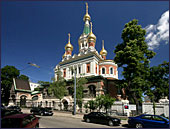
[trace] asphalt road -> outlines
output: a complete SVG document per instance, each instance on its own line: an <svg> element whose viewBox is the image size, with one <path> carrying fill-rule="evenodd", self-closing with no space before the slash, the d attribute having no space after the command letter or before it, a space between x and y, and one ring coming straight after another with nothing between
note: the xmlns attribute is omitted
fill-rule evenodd
<svg viewBox="0 0 170 129"><path fill-rule="evenodd" d="M41 118L39 119L40 127L41 128L128 128L126 127L121 125L119 126L113 126L111 127L107 125L104 125L92 123L87 123L82 121L82 119L77 118L73 118L61 116L37 116Z"/></svg>

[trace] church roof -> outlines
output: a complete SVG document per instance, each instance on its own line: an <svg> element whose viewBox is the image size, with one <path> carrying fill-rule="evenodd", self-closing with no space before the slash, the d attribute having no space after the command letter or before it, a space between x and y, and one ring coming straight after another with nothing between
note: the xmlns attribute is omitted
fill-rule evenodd
<svg viewBox="0 0 170 129"><path fill-rule="evenodd" d="M31 90L30 86L29 81L18 79L15 78L13 79L14 83L15 90L23 91L27 92L31 92Z"/></svg>
<svg viewBox="0 0 170 129"><path fill-rule="evenodd" d="M70 58L69 60L65 60L65 61L59 63L60 66L63 65L74 62L85 59L90 57L95 56L100 60L101 60L103 59L99 56L100 55L95 52L89 52L88 54L84 54L80 56L76 56L75 58Z"/></svg>

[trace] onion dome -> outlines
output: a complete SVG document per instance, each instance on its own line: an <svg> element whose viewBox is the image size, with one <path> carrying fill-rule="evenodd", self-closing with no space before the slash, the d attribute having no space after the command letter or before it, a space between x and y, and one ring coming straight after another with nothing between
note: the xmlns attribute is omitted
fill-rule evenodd
<svg viewBox="0 0 170 129"><path fill-rule="evenodd" d="M96 36L93 34L92 29L92 22L90 22L91 26L91 31L88 36L88 41L90 42L94 42L95 44L96 40Z"/></svg>
<svg viewBox="0 0 170 129"><path fill-rule="evenodd" d="M100 55L105 56L107 55L107 52L104 48L104 40L102 40L103 44L102 47L103 45L101 52L100 50Z"/></svg>
<svg viewBox="0 0 170 129"><path fill-rule="evenodd" d="M65 58L66 56L66 51L62 57Z"/></svg>
<svg viewBox="0 0 170 129"><path fill-rule="evenodd" d="M88 13L88 4L86 2L86 13L83 19L85 21L86 20L90 21L91 19L90 15Z"/></svg>
<svg viewBox="0 0 170 129"><path fill-rule="evenodd" d="M69 50L73 51L73 47L70 42L70 34L69 32L68 37L69 35L68 42L65 47L65 50Z"/></svg>

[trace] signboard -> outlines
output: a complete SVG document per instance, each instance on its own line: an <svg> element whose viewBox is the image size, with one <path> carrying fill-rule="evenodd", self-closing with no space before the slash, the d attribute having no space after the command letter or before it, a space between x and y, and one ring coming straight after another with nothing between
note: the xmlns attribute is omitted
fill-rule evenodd
<svg viewBox="0 0 170 129"><path fill-rule="evenodd" d="M129 105L129 110L136 110L136 105Z"/></svg>

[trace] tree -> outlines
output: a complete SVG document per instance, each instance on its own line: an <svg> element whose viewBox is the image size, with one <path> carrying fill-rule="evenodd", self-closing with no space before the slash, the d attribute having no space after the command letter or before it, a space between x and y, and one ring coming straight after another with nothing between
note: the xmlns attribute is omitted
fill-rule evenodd
<svg viewBox="0 0 170 129"><path fill-rule="evenodd" d="M50 82L44 81L39 81L36 83L38 83L43 86L44 85L50 85Z"/></svg>
<svg viewBox="0 0 170 129"><path fill-rule="evenodd" d="M99 95L101 96L97 96L96 98L96 102L98 109L99 107L99 113L102 108L104 103L104 95Z"/></svg>
<svg viewBox="0 0 170 129"><path fill-rule="evenodd" d="M61 71L59 69L57 73L58 77L58 80L55 82L51 83L49 88L48 89L49 93L52 94L60 100L60 111L61 109L61 100L66 94L67 93L66 88L66 83L64 79L61 75Z"/></svg>
<svg viewBox="0 0 170 129"><path fill-rule="evenodd" d="M88 114L88 103L85 103L84 106L86 114L87 112Z"/></svg>
<svg viewBox="0 0 170 129"><path fill-rule="evenodd" d="M25 75L21 75L20 74L19 79L28 81L29 79L30 78Z"/></svg>
<svg viewBox="0 0 170 129"><path fill-rule="evenodd" d="M108 108L109 110L114 103L116 99L114 98L113 98L107 94L108 95L106 95L102 97L103 99L103 106L105 109L107 115L108 112Z"/></svg>
<svg viewBox="0 0 170 129"><path fill-rule="evenodd" d="M82 105L83 101L82 103L83 100L82 100L84 97L83 90L84 90L83 86L85 86L83 85L87 83L87 79L83 77L78 78L76 79L77 81L76 85L77 83L76 91L76 95L77 103L79 107L81 110L79 111L82 111Z"/></svg>
<svg viewBox="0 0 170 129"><path fill-rule="evenodd" d="M117 45L115 50L114 51L114 52L116 55L114 59L115 63L119 65L118 66L123 68L123 70L122 74L124 77L122 86L123 86L130 100L131 98L136 105L137 113L139 113L139 112L138 108L142 100L141 98L144 90L144 87L148 87L148 83L147 83L146 79L149 73L149 65L150 59L156 54L152 51L147 49L149 48L148 47L145 41L145 37L146 31L143 29L142 29L141 25L138 25L138 20L135 19L126 24L122 33L121 37L123 40L123 42L122 43Z"/></svg>
<svg viewBox="0 0 170 129"><path fill-rule="evenodd" d="M155 102L159 102L157 101L163 97L168 96L169 98L169 62L164 61L163 63L157 66L154 66L150 68L150 76L148 78L148 82L150 86L146 90L145 94L149 96L149 97L153 103L153 107L154 113L155 115Z"/></svg>
<svg viewBox="0 0 170 129"><path fill-rule="evenodd" d="M13 78L17 78L18 77L20 73L18 69L13 66L8 66L8 65L4 67L1 69L1 95L2 103L5 103L5 105L8 105L9 101L10 94L10 90L13 82Z"/></svg>
<svg viewBox="0 0 170 129"><path fill-rule="evenodd" d="M86 103L88 104L88 108L90 109L90 113L92 109L94 111L96 108L97 110L97 105L95 100L90 100Z"/></svg>
<svg viewBox="0 0 170 129"><path fill-rule="evenodd" d="M84 95L83 90L85 89L83 88L86 83L87 83L87 79L84 77L78 77L80 78L76 78L76 103L79 107L81 112L82 110L82 106ZM71 85L72 92L74 95L74 84ZM74 82L74 78L73 77L71 81L70 79L70 81Z"/></svg>

